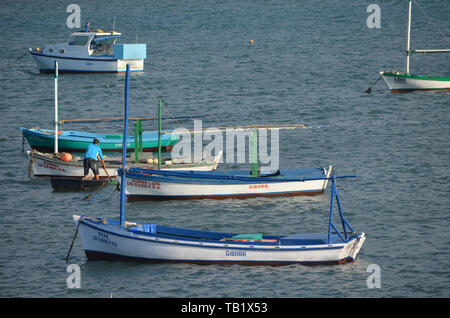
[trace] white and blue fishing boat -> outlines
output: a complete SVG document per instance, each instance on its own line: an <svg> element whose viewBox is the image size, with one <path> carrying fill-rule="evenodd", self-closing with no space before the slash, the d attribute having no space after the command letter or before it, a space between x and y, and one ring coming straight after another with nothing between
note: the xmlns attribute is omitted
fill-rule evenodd
<svg viewBox="0 0 450 318"><path fill-rule="evenodd" d="M239 171L164 171L160 169L149 169L137 167L126 169L118 169L118 174L125 176L125 192L129 201L150 200L209 199L244 198L249 198L265 196L283 196L316 195L324 192L332 170L331 164L328 168L302 168L269 170L264 167L260 168L257 161L258 155L258 130L254 128L249 128L250 144L251 170Z"/></svg>
<svg viewBox="0 0 450 318"><path fill-rule="evenodd" d="M151 200L214 199L241 198L250 198L266 196L292 196L321 194L325 191L332 169L332 165L328 168L308 168L280 169L272 173L261 173L257 176L253 176L251 171L166 171L153 169L129 168L124 172L123 168L118 170L119 175L125 175L126 181L125 192L129 201Z"/></svg>
<svg viewBox="0 0 450 318"><path fill-rule="evenodd" d="M183 262L201 264L232 264L255 265L286 265L296 263L306 264L343 263L355 260L366 238L365 232L355 232L343 215L335 182L338 177L331 177L332 186L328 230L323 233L290 234L286 235L267 235L260 233L235 233L203 231L171 227L152 224L141 224L125 221L123 209L119 220L74 215L73 217L78 229L86 255L89 260L108 259L131 260L150 262ZM333 202L335 198L338 204L340 221L343 227L341 232L333 222Z"/></svg>
<svg viewBox="0 0 450 318"><path fill-rule="evenodd" d="M29 158L29 166L28 168L29 176L40 177L77 177L82 178L84 175L84 166L83 164L84 156L80 155L72 156L71 160L63 160L58 155L47 153L42 153L34 150L26 152ZM162 163L160 167L163 170L186 170L209 171L215 170L219 163L222 153L220 153L216 156L203 158L199 161L194 162L178 158L174 159L170 157L162 157ZM104 157L106 169L100 169L99 174L100 178L115 178L117 169L121 168L121 159L116 156L111 156L105 153ZM131 166L136 167L156 169L158 166L156 158L153 158L153 154L144 157L141 152L139 161L133 160ZM89 176L93 177L92 171L89 171Z"/></svg>
<svg viewBox="0 0 450 318"><path fill-rule="evenodd" d="M53 66L55 61L59 62L60 72L125 72L125 68L127 64L131 65L131 71L144 71L144 59L146 59L146 43L116 44L116 41L121 37L121 33L113 31L104 31L99 29L90 31L87 24L84 31L73 32L66 43L48 45L43 48L28 49L36 62L40 72L53 72Z"/></svg>
<svg viewBox="0 0 450 318"><path fill-rule="evenodd" d="M328 230L321 234L309 234L267 235L260 233L232 233L201 231L149 224L141 224L125 221L125 173L121 177L120 220L73 215L77 229L75 237L79 232L87 260L106 259L133 260L148 262L183 262L205 264L217 263L222 264L269 265L285 265L295 263L314 264L319 263L342 263L355 260L366 238L365 232L355 232L343 215L335 180L342 177L318 178L322 181L330 179L332 183ZM337 203L342 230L338 229L333 220L335 199ZM125 118L128 119L128 104L129 68L127 68L125 102ZM126 141L123 145L122 166L126 169ZM124 132L129 128L125 119ZM73 245L73 241L67 257L68 260Z"/></svg>

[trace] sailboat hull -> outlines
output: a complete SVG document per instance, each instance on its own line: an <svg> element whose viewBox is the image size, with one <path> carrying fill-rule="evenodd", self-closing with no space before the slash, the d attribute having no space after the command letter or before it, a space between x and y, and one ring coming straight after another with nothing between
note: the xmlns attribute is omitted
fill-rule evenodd
<svg viewBox="0 0 450 318"><path fill-rule="evenodd" d="M421 90L437 90L450 91L450 77L431 77L414 75L396 72L380 72L384 80L388 86L392 93L401 93L414 91Z"/></svg>

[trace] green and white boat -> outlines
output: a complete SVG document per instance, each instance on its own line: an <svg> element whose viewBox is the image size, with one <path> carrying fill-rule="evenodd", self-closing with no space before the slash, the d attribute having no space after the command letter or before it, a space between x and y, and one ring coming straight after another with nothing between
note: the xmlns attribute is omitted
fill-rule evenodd
<svg viewBox="0 0 450 318"><path fill-rule="evenodd" d="M381 71L380 73L392 93L396 93L409 92L419 90L441 90L450 91L450 77L432 76L414 75L410 73L410 57L412 53L450 53L450 49L429 49L423 50L411 49L410 45L411 33L411 23L412 1L409 1L409 16L408 21L407 44L407 49L406 72L390 71Z"/></svg>
<svg viewBox="0 0 450 318"><path fill-rule="evenodd" d="M85 152L87 147L91 144L95 138L99 140L99 145L103 152L122 152L123 134L104 134L95 132L73 131L60 130L60 126L63 122L74 121L70 120L60 121L58 117L58 63L56 60L54 66L54 83L55 129L28 128L22 127L18 128L22 132L23 138L23 142L26 140L31 148L38 151L51 153L68 152ZM138 134L135 130L135 135L126 136L125 139L130 150L138 148L142 152L154 152L160 149L164 152L170 152L175 144L179 141L179 135L170 132L154 131L142 131L141 126ZM90 122L101 121L105 119L96 119L94 120L89 120ZM110 118L107 120L124 120L119 118ZM80 120L74 120L81 123ZM145 119L143 118L134 118L137 119Z"/></svg>
<svg viewBox="0 0 450 318"><path fill-rule="evenodd" d="M59 152L85 152L87 147L93 142L94 138L98 138L103 152L122 152L123 134L103 134L91 132L75 131L57 131ZM53 152L55 143L55 131L48 129L31 128L19 127L20 130L27 141L31 148L43 152ZM142 134L142 152L153 152L158 151L158 131L144 131ZM179 135L175 134L167 134L163 133L161 136L161 146L163 152L170 152L179 139ZM134 151L135 147L135 136L129 135L127 138L127 146L130 146L129 151Z"/></svg>

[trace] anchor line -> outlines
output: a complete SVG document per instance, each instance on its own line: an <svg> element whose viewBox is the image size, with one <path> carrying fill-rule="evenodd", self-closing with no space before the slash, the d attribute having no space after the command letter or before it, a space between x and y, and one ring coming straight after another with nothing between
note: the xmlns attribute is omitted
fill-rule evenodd
<svg viewBox="0 0 450 318"><path fill-rule="evenodd" d="M365 91L363 92L368 94L372 93L371 92L372 87L379 81L382 76L381 74L378 79Z"/></svg>

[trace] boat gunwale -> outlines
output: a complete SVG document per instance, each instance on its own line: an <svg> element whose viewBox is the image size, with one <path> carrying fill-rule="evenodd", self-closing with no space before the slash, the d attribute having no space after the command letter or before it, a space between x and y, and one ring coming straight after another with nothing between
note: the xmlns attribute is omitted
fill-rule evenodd
<svg viewBox="0 0 450 318"><path fill-rule="evenodd" d="M240 176L235 175L225 176L227 175L219 176L207 176L207 172L200 171L204 174L202 175L196 171L197 176L194 175L190 176L166 176L155 174L146 174L126 172L126 178L148 181L155 181L171 183L208 185L216 185L220 186L229 185L239 185L260 184L271 183L269 184L282 183L305 182L312 181L318 181L322 180L326 174L318 175L300 176L297 178L288 178L284 177L278 178L269 176L265 177ZM118 172L119 176L123 173L120 168ZM190 172L188 171L184 171L180 173ZM222 172L217 170L215 171Z"/></svg>
<svg viewBox="0 0 450 318"><path fill-rule="evenodd" d="M118 134L112 134L90 133L83 132L70 130L70 131L63 130L62 133L58 135L58 140L61 140L77 142L92 142L93 138L99 139L101 143L108 144L113 144L122 143L123 139L123 135L120 134L120 138L111 138L111 136L119 136ZM19 127L19 130L21 130L22 134L25 134L37 136L44 138L48 138L52 139L54 135L54 130L49 129L35 128L31 128ZM177 140L177 134L167 134L163 133L160 140L166 142L170 141ZM142 134L148 136L153 134L156 135L156 138L143 140L143 143L150 142L154 142L158 140L158 131L146 131ZM134 143L135 138L134 135L129 135L127 138L127 143Z"/></svg>
<svg viewBox="0 0 450 318"><path fill-rule="evenodd" d="M327 244L326 242L318 244L306 244L282 243L282 239L292 235L280 236L263 236L267 238L279 237L277 242L236 241L226 241L188 238L180 236L170 235L158 234L136 231L132 231L128 229L122 229L117 226L109 224L104 224L99 220L95 220L87 219L82 216L78 222L93 229L117 236L133 240L139 240L153 243L195 247L204 248L234 249L254 251L268 251L283 252L320 250L341 249L345 248L348 244L359 238L358 237L359 232L346 242L335 242ZM127 235L105 228L110 227L115 230L122 230L126 231ZM221 232L208 232L221 234ZM237 234L230 233L232 236ZM208 231L203 231L207 233Z"/></svg>
<svg viewBox="0 0 450 318"><path fill-rule="evenodd" d="M74 167L83 167L84 158L81 158L81 156L76 157L70 161L64 161L58 158L53 157L53 154L45 154L38 151L27 151L29 157L33 156L33 157L38 159L47 161L51 163L73 166ZM104 155L105 164L109 165L108 169L109 168L118 170L122 164L121 158L109 160L107 155ZM201 166L201 167L214 165L214 162L205 161L197 164L193 163L182 163L183 167L191 167L193 168ZM162 164L162 168L166 168L168 169L176 167L182 164L177 163L169 165ZM151 165L151 164L139 162L138 166L139 165L146 166ZM133 165L137 165L137 163L133 163ZM114 175L110 177L115 177Z"/></svg>

